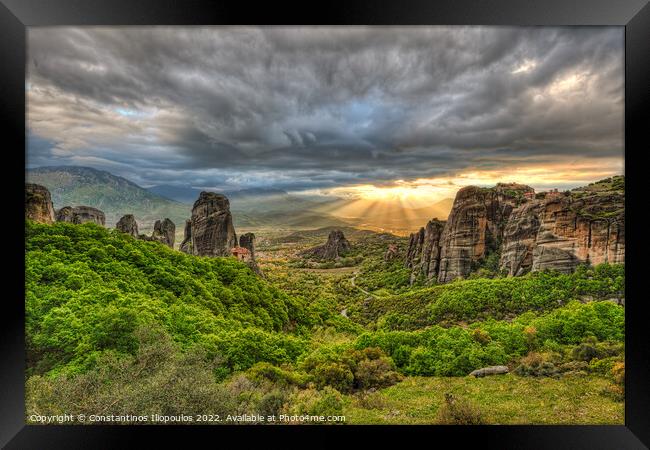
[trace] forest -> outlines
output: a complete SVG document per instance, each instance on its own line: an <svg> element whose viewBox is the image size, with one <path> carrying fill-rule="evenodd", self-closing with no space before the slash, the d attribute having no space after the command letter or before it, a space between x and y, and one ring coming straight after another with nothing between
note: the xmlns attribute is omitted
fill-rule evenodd
<svg viewBox="0 0 650 450"><path fill-rule="evenodd" d="M90 223L79 225L60 222L49 225L26 221L26 274L27 415L157 413L161 422L189 414L192 422L231 423L230 417L247 415L262 423L267 416L302 416L345 417L345 423L623 423L624 369L624 265L618 264L582 265L570 275L548 270L515 277L484 271L467 279L444 284L418 282L410 287L408 273L399 261L384 261L381 255L387 239L373 232L358 237L348 258L352 267L302 269L280 252L261 260L262 277L234 258L193 256ZM467 377L474 369L503 364L511 369L507 375L481 378Z"/></svg>

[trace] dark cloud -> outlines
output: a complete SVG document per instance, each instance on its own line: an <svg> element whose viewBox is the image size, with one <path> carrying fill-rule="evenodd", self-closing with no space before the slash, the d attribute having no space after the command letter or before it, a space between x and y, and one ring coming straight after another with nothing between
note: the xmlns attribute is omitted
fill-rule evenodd
<svg viewBox="0 0 650 450"><path fill-rule="evenodd" d="M548 162L565 158L622 158L623 126L623 29L594 27L541 28L509 27L159 27L65 28L30 28L28 34L28 164L84 164L117 172L147 185L172 182L222 186L273 185L300 189L450 176L466 170Z"/></svg>

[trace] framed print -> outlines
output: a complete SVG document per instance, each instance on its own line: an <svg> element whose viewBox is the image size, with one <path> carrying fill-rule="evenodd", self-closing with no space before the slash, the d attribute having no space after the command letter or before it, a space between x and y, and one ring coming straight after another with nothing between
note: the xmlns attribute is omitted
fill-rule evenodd
<svg viewBox="0 0 650 450"><path fill-rule="evenodd" d="M648 333L643 312L644 132L647 127L650 5L630 0L613 5L606 2L475 2L324 5L305 13L274 4L252 9L229 2L2 2L2 116L10 131L6 136L10 201L6 251L11 257L3 341L2 444L8 448L126 447L135 436L151 442L189 436L278 439L335 444L351 432L380 439L421 434L421 438L513 448L644 448L649 444Z"/></svg>

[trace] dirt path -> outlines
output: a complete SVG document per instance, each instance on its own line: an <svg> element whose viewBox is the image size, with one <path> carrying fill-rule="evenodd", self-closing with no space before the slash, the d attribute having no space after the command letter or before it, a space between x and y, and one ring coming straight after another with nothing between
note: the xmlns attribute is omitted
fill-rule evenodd
<svg viewBox="0 0 650 450"><path fill-rule="evenodd" d="M358 272L355 272L353 277L350 280L352 286L359 290L366 295L374 299L377 299L377 296L371 293L356 285L355 280L360 272L356 271Z"/></svg>
<svg viewBox="0 0 650 450"><path fill-rule="evenodd" d="M299 268L298 270L304 271L305 272L322 273L326 274L330 273L334 274L345 273L349 273L357 269L354 267L342 267L340 268L321 269L315 268Z"/></svg>

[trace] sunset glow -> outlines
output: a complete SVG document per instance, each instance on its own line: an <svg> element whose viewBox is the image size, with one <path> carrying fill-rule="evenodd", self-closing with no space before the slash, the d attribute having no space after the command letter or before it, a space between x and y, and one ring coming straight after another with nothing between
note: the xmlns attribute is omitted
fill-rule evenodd
<svg viewBox="0 0 650 450"><path fill-rule="evenodd" d="M581 186L608 177L624 173L624 163L622 159L617 158L600 161L597 164L593 161L543 165L520 166L491 170L480 170L460 173L453 177L425 178L410 181L398 180L388 186L383 185L377 186L369 184L336 188L324 191L325 194L385 203L400 203L411 208L423 207L446 198L453 198L457 190L463 187L472 185L488 187L501 182L526 184L538 191L557 188L563 190Z"/></svg>

